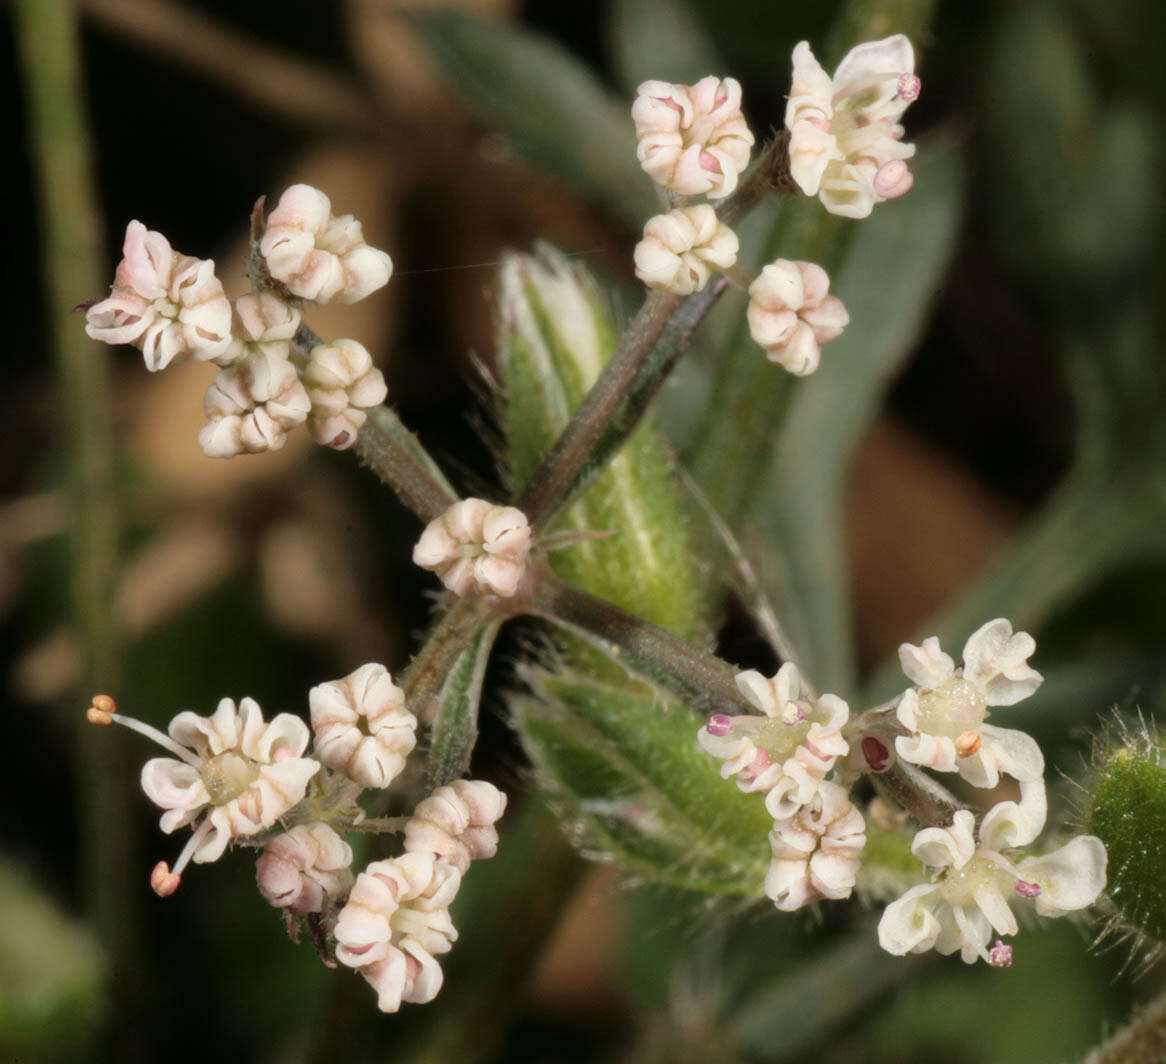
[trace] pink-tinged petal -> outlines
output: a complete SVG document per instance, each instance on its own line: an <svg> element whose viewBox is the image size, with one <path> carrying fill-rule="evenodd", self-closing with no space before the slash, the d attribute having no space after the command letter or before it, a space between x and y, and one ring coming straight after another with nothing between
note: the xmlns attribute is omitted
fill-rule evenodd
<svg viewBox="0 0 1166 1064"><path fill-rule="evenodd" d="M967 762L972 759L958 759L953 741L947 737L920 733L912 736L900 736L895 739L895 749L898 756L907 762L943 772L964 771Z"/></svg>
<svg viewBox="0 0 1166 1064"><path fill-rule="evenodd" d="M291 186L282 194L278 203L269 216L267 222L268 228L288 227L314 232L323 228L327 223L331 210L330 200L323 192L311 186L302 183Z"/></svg>
<svg viewBox="0 0 1166 1064"><path fill-rule="evenodd" d="M118 281L133 289L137 294L148 300L160 299L166 295L171 274L174 256L168 241L161 233L149 230L141 223L135 220L128 224L123 245L123 260L117 271Z"/></svg>
<svg viewBox="0 0 1166 1064"><path fill-rule="evenodd" d="M1064 846L1044 856L1023 859L1018 866L1025 880L1039 884L1042 893L1035 899L1036 910L1040 915L1054 917L1085 908L1094 903L1106 884L1107 852L1101 840L1093 836L1077 836Z"/></svg>

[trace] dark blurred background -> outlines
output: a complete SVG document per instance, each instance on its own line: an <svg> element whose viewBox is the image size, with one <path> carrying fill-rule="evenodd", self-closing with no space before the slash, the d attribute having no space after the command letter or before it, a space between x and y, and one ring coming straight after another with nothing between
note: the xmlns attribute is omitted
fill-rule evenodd
<svg viewBox="0 0 1166 1064"><path fill-rule="evenodd" d="M893 995L858 1003L788 1042L767 1039L758 998L749 1035L726 1035L726 998L774 987L773 1011L832 992L833 930L761 913L714 922L695 901L626 888L610 868L580 865L537 813L524 820L515 855L548 854L534 897L508 866L489 882L514 903L462 931L466 968L435 1004L380 1018L364 985L293 947L254 889L246 855L193 871L176 897L161 902L147 890L147 869L180 845L156 832L156 812L133 787L141 745L118 735L133 759L94 764L75 722L90 692L79 692L82 656L69 620L61 403L55 368L21 58L9 10L0 21L10 152L7 385L0 396L6 446L0 472L0 596L5 712L12 725L0 787L0 1055L6 1059L525 1060L790 1059L963 1062L1076 1060L1162 979L1117 974L1126 955L1085 953L1089 931L1063 926L1031 936L1027 974L968 970L952 961L888 978ZM845 495L857 659L867 677L935 612L967 590L1017 536L1037 537L1032 556L1058 590L1033 615L1048 685L1030 720L1057 767L1076 777L1095 718L1114 705L1157 710L1166 678L1166 484L1163 477L1161 182L1166 7L1154 0L940 3L917 48L925 92L906 117L910 139L937 135L959 146L964 185L957 233L923 327L858 450ZM394 260L391 285L360 305L311 312L317 332L360 338L387 372L391 401L466 490L497 484L494 461L479 441L484 409L477 360L492 362L492 267L502 251L545 239L572 253L614 288L631 285L636 226L600 200L532 164L438 61L410 17L435 5L400 1L79 0L85 96L108 276L130 218L165 233L177 250L214 260L230 294L241 293L246 222L253 201L301 180L322 187ZM148 376L135 350L111 353L123 554L111 610L123 635L123 704L161 727L180 708L209 712L219 696L253 694L267 712L306 712L305 689L372 659L400 669L428 615L431 584L408 560L418 524L350 456L309 451L302 433L281 452L224 463L203 457L195 441L208 369L195 364ZM780 126L793 44L826 40L839 6L761 0L689 0L691 18L741 83L754 130ZM628 101L628 27L649 4L468 0L455 7L540 34L588 67L616 101ZM78 855L91 843L93 785L114 792L112 834L125 843L117 961L97 944ZM523 759L505 725L492 723L478 758L490 777L520 791ZM741 609L729 602L722 649L736 661L765 654ZM510 993L480 994L498 964ZM494 671L505 681L515 636ZM1053 514L1067 483L1078 495Z"/></svg>

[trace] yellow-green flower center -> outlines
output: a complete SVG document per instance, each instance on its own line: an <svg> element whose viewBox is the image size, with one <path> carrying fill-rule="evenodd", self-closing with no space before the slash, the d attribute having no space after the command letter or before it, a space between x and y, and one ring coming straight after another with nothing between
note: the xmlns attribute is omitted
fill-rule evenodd
<svg viewBox="0 0 1166 1064"><path fill-rule="evenodd" d="M204 764L200 774L205 787L214 805L219 806L224 805L236 798L258 778L261 766L251 759L232 751L228 751L207 760Z"/></svg>
<svg viewBox="0 0 1166 1064"><path fill-rule="evenodd" d="M917 730L923 733L956 739L968 731L975 731L987 716L986 704L982 695L976 687L959 675L949 678L933 690L924 691L919 694L919 707L917 721Z"/></svg>

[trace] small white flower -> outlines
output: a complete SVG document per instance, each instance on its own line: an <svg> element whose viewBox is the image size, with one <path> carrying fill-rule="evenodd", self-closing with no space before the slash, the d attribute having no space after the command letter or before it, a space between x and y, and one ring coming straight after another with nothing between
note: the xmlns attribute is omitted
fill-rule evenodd
<svg viewBox="0 0 1166 1064"><path fill-rule="evenodd" d="M369 662L344 678L315 686L309 692L310 713L317 755L324 764L368 788L385 788L399 774L416 743L416 718L406 710L404 692L396 685L383 665Z"/></svg>
<svg viewBox="0 0 1166 1064"><path fill-rule="evenodd" d="M793 178L806 195L817 195L830 213L856 218L868 217L874 205L907 193L914 181L905 161L915 155L915 146L901 143L904 131L898 122L908 105L919 96L920 82L914 71L914 54L909 40L901 34L880 41L863 43L850 51L830 79L816 60L807 42L800 42L793 51L793 81L784 120L790 135L790 165Z"/></svg>
<svg viewBox="0 0 1166 1064"><path fill-rule="evenodd" d="M821 345L840 335L851 319L840 299L829 295L829 279L825 271L817 264L780 259L765 267L749 288L750 301L746 313L752 339L765 349L770 360L779 363L791 373L801 376L813 373L819 365Z"/></svg>
<svg viewBox="0 0 1166 1064"><path fill-rule="evenodd" d="M301 322L300 311L272 293L249 293L234 301L231 344L224 355L214 361L221 365L229 365L253 355L262 355L290 360L292 356L291 342Z"/></svg>
<svg viewBox="0 0 1166 1064"><path fill-rule="evenodd" d="M708 76L693 86L650 80L639 85L632 109L638 143L637 154L644 170L658 183L682 195L706 194L716 200L733 193L740 173L747 167L754 138L741 111L741 85L734 79Z"/></svg>
<svg viewBox="0 0 1166 1064"><path fill-rule="evenodd" d="M204 408L209 420L199 434L199 443L208 457L229 458L242 453L256 453L283 448L288 431L305 421L310 409L310 401L293 364L280 354L259 352L249 355L217 374L204 398Z"/></svg>
<svg viewBox="0 0 1166 1064"><path fill-rule="evenodd" d="M945 956L959 950L966 964L980 958L997 967L1010 965L1013 953L1000 940L990 952L987 948L993 931L1008 937L1019 928L1008 899L1034 900L1037 914L1053 917L1086 907L1095 901L1106 882L1106 850L1098 838L1080 835L1055 852L1015 861L1020 849L1033 841L1044 826L1044 782L1021 783L1022 801L999 803L983 817L976 842L974 814L966 810L957 811L951 828L925 828L917 834L911 848L931 873L931 882L914 887L886 908L878 928L880 946L892 954L920 953L933 948Z"/></svg>
<svg viewBox="0 0 1166 1064"><path fill-rule="evenodd" d="M964 667L957 669L951 657L943 653L935 636L927 638L920 647L904 643L898 651L905 674L919 686L904 692L896 710L898 720L912 734L895 739L896 753L906 761L945 772L957 772L974 787L996 787L1001 771L1023 782L1042 778L1045 764L1038 744L1028 734L987 724L988 706L1010 706L1034 693L1043 677L1026 663L1036 643L1026 632L1013 633L1011 623L1002 618L987 623L970 636L963 650Z"/></svg>
<svg viewBox="0 0 1166 1064"><path fill-rule="evenodd" d="M858 809L850 802L844 789L830 781L822 781L813 799L790 819L776 822L770 837L772 859L765 881L765 892L781 911L793 911L817 898L842 899L850 896L860 864L860 856L866 842L864 819Z"/></svg>
<svg viewBox="0 0 1166 1064"><path fill-rule="evenodd" d="M359 971L378 993L378 1007L385 1012L397 1012L402 1002L424 1003L434 999L442 984L442 971L434 956L448 951L458 936L447 909L459 890L461 876L456 868L427 854L407 853L393 859L373 862L358 876L344 908L340 911L335 928L337 960Z"/></svg>
<svg viewBox="0 0 1166 1064"><path fill-rule="evenodd" d="M740 690L765 716L714 714L698 732L698 742L707 753L724 761L720 771L723 778L735 777L740 790L766 793L766 807L777 821L788 818L814 799L819 787L839 756L845 756L850 747L840 731L850 716L846 702L830 693L811 700L804 691L804 683L796 667L787 661L770 680L755 671L741 672L735 679Z"/></svg>
<svg viewBox="0 0 1166 1064"><path fill-rule="evenodd" d="M164 810L159 826L167 834L201 819L172 870L160 861L150 878L156 891L164 897L177 889L182 871L191 859L200 864L217 860L233 838L251 836L270 826L304 797L308 783L320 766L317 761L302 757L309 740L308 728L300 718L282 713L266 724L255 700L244 697L237 709L234 700L223 698L210 718L186 711L172 718L168 735L143 722L114 712L112 699L90 708L89 719L98 724L116 722L149 737L178 758L154 758L142 766L141 785L148 798Z"/></svg>
<svg viewBox="0 0 1166 1064"><path fill-rule="evenodd" d="M427 526L414 549L413 562L421 567L436 572L447 588L460 596L476 593L510 597L514 595L523 577L530 545L530 529L526 516L517 508L495 505L481 499L469 498L456 503Z"/></svg>
<svg viewBox="0 0 1166 1064"><path fill-rule="evenodd" d="M188 359L211 360L220 357L230 344L231 306L214 271L213 260L200 260L174 252L166 238L135 220L129 223L110 296L88 308L86 315L86 332L91 338L111 344L129 343L141 350L148 370L157 372L174 362Z"/></svg>
<svg viewBox="0 0 1166 1064"><path fill-rule="evenodd" d="M381 405L387 397L387 388L383 374L374 366L368 350L355 340L341 339L312 349L303 379L311 404L307 428L317 442L339 450L350 449L366 419L366 410Z"/></svg>
<svg viewBox="0 0 1166 1064"><path fill-rule="evenodd" d="M464 875L473 860L493 857L497 850L498 838L495 824L505 810L507 802L506 795L488 782L479 780L457 780L435 790L417 806L405 829L405 851L428 853L453 865Z"/></svg>
<svg viewBox="0 0 1166 1064"><path fill-rule="evenodd" d="M637 244L634 254L636 276L649 287L666 290L679 295L688 295L703 289L710 279L713 270L730 268L735 262L739 248L739 238L730 228L719 221L713 208L705 203L695 206L679 208L650 219L645 226L643 239Z"/></svg>
<svg viewBox="0 0 1166 1064"><path fill-rule="evenodd" d="M353 858L351 847L327 824L318 822L293 827L267 844L257 862L257 883L261 894L271 905L299 915L322 911L326 902L345 896L355 880L350 868Z"/></svg>
<svg viewBox="0 0 1166 1064"><path fill-rule="evenodd" d="M350 215L332 216L330 200L323 192L304 184L297 184L286 190L269 216L259 247L272 277L283 284L295 296L320 303L354 303L387 283L392 273L391 259L386 253L369 246L364 242L361 224Z"/></svg>

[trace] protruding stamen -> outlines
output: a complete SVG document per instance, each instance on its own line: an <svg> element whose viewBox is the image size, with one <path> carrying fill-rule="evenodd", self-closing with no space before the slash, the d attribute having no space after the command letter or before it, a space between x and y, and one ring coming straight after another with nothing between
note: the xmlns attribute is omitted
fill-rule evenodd
<svg viewBox="0 0 1166 1064"><path fill-rule="evenodd" d="M181 876L171 871L166 861L159 861L152 871L149 878L150 886L159 897L163 898L168 897L176 891L181 881Z"/></svg>
<svg viewBox="0 0 1166 1064"><path fill-rule="evenodd" d="M868 735L861 740L861 749L865 760L873 772L882 772L887 768L890 756L890 749L874 736Z"/></svg>
<svg viewBox="0 0 1166 1064"><path fill-rule="evenodd" d="M724 714L713 714L708 719L706 726L708 733L713 736L722 737L729 734L732 730L732 721L730 717Z"/></svg>
<svg viewBox="0 0 1166 1064"><path fill-rule="evenodd" d="M911 103L919 97L921 90L921 79L913 73L904 73L898 78L897 89L897 95L902 99Z"/></svg>
<svg viewBox="0 0 1166 1064"><path fill-rule="evenodd" d="M1017 893L1026 898L1037 898L1041 893L1041 889L1040 885L1034 882L1018 879L1014 886Z"/></svg>
<svg viewBox="0 0 1166 1064"><path fill-rule="evenodd" d="M970 730L962 733L954 742L956 756L962 759L972 756L980 750L982 743L981 737L977 732Z"/></svg>
<svg viewBox="0 0 1166 1064"><path fill-rule="evenodd" d="M1011 966L1013 962L1013 948L1009 945L1005 944L1001 939L997 939L993 947L988 953L988 962L992 967L999 968L1006 968Z"/></svg>
<svg viewBox="0 0 1166 1064"><path fill-rule="evenodd" d="M183 761L196 769L202 770L203 761L188 749L180 745L160 730L136 719L115 713L105 713L107 720L93 719L105 712L96 705L96 701L85 716L92 723L103 723L116 722L151 739Z"/></svg>

